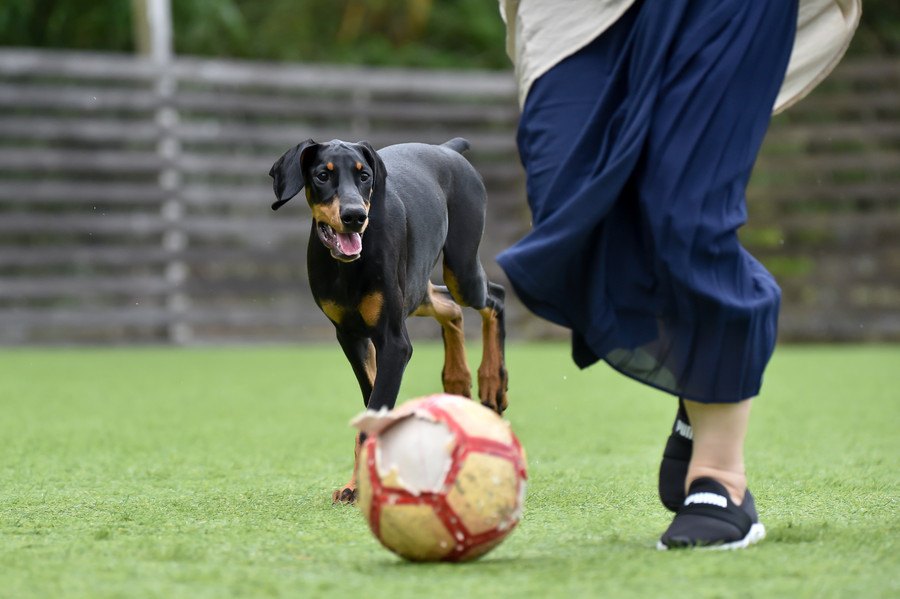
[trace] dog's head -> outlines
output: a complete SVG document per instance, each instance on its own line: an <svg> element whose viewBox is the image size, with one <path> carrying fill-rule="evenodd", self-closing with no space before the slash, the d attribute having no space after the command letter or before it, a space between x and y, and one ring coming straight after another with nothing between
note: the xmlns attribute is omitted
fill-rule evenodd
<svg viewBox="0 0 900 599"><path fill-rule="evenodd" d="M372 203L379 201L384 192L385 170L382 160L368 142L351 143L335 140L324 144L308 140L290 149L274 163L269 173L273 180L273 188L277 201L272 204L272 209L277 210L305 187L319 240L330 250L332 257L343 262L350 262L360 258L362 250L362 239L368 224L369 213Z"/></svg>

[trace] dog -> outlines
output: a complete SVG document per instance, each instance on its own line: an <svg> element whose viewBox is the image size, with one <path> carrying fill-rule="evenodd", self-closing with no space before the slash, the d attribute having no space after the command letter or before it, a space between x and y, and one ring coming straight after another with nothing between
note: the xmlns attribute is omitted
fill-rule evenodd
<svg viewBox="0 0 900 599"><path fill-rule="evenodd" d="M477 309L482 319L483 355L477 372L480 403L501 414L506 409L508 378L505 363L504 287L488 280L477 254L485 222L486 192L481 176L462 154L470 145L464 138L454 138L440 145L406 143L389 146L377 151L367 142L350 143L338 140L320 144L310 139L290 148L270 169L276 201L271 206L275 211L304 189L313 216L307 254L309 281L316 304L334 325L338 341L355 374L367 410L393 409L412 349L405 322L409 315L434 317L441 326L445 352L442 380L444 392L471 397L472 378L466 360L461 305ZM356 498L356 466L348 483L332 494L333 503L353 503ZM443 286L433 284L429 277L443 254ZM356 462L364 436L358 433L354 453Z"/></svg>

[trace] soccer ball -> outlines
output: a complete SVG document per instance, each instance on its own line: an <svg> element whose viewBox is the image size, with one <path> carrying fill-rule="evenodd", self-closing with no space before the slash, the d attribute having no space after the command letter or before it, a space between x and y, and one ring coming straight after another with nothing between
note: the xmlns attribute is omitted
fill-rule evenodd
<svg viewBox="0 0 900 599"><path fill-rule="evenodd" d="M353 424L369 435L360 450L357 478L358 505L376 538L388 549L411 561L466 561L482 556L500 543L517 524L521 516L525 491L526 469L524 452L508 423L495 413L470 399L446 394L439 394L410 401L393 411L380 413L366 412L354 420Z"/></svg>

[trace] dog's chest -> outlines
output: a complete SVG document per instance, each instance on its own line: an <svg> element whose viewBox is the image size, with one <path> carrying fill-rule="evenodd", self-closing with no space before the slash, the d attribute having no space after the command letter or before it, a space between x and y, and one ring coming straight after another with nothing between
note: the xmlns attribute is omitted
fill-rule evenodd
<svg viewBox="0 0 900 599"><path fill-rule="evenodd" d="M323 280L311 277L311 289L317 304L325 315L337 326L344 329L372 330L381 319L385 308L385 294L373 281L348 281L337 277Z"/></svg>

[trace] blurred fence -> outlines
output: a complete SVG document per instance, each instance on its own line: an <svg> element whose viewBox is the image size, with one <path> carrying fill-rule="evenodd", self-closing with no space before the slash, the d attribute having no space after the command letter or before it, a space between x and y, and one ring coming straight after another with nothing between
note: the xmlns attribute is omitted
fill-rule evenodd
<svg viewBox="0 0 900 599"><path fill-rule="evenodd" d="M793 108L775 118L768 133L748 191L749 220L741 235L746 245L775 274L784 292L780 326L783 337L799 340L900 340L900 59L895 57L845 62L819 88Z"/></svg>
<svg viewBox="0 0 900 599"><path fill-rule="evenodd" d="M148 61L130 56L4 49L0 54L0 343L189 342L331 339L331 328L312 302L305 278L305 248L311 222L304 202L293 203L272 214L269 167L282 152L303 139L368 139L377 147L401 141L441 142L460 134L473 142L470 158L483 175L491 198L482 256L491 277L503 278L492 257L528 229L522 174L514 147L515 91L510 75L292 66L177 58L165 73ZM900 330L900 61L848 62L810 98L774 122L750 190L750 224L743 230L744 241L777 275L785 291L782 333L793 339L899 339ZM510 334L521 337L555 333L512 302Z"/></svg>

